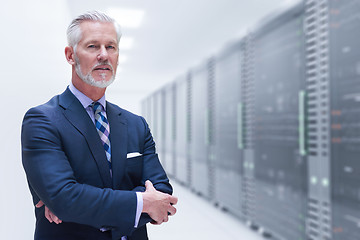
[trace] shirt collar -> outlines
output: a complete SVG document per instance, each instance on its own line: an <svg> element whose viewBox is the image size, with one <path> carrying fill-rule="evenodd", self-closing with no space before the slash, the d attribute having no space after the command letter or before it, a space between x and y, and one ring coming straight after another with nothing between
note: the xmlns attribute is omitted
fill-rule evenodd
<svg viewBox="0 0 360 240"><path fill-rule="evenodd" d="M80 91L74 86L72 82L71 82L69 86L69 89L75 96L80 102L83 106L85 108L86 108L94 102L94 101ZM106 103L105 94L96 102L98 102L104 107L102 108L106 110Z"/></svg>

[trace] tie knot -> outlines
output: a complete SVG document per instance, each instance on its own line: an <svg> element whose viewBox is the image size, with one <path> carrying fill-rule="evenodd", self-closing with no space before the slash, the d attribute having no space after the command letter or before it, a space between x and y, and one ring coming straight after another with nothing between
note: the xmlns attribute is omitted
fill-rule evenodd
<svg viewBox="0 0 360 240"><path fill-rule="evenodd" d="M102 108L101 109L101 104L98 102L94 102L92 105L93 110L95 114L101 112Z"/></svg>

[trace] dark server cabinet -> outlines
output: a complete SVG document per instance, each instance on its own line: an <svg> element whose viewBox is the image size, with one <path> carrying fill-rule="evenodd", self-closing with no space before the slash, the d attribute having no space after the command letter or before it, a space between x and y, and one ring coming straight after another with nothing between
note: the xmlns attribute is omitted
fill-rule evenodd
<svg viewBox="0 0 360 240"><path fill-rule="evenodd" d="M175 99L176 95L175 90L175 85L176 84L172 83L167 85L164 89L165 93L164 102L164 108L165 110L164 115L165 123L163 145L164 147L165 169L167 173L170 177L175 177L176 174L175 169L176 165L175 164L176 158L174 144L175 146L175 133L176 119L175 115L176 111Z"/></svg>
<svg viewBox="0 0 360 240"><path fill-rule="evenodd" d="M188 123L187 121L188 117L187 104L187 98L188 94L187 93L188 87L187 76L185 75L178 78L175 83L176 85L176 112L175 143L176 165L176 179L180 182L185 185L189 185L189 163L188 148L187 127Z"/></svg>
<svg viewBox="0 0 360 240"><path fill-rule="evenodd" d="M272 235L276 239L296 239L303 240L307 239L305 230L306 222L307 190L307 173L304 122L304 96L305 86L304 63L304 45L303 22L304 9L303 4L299 4L265 21L263 25L259 25L253 32L254 62L254 133L255 167L254 171L256 182L256 221L265 233Z"/></svg>
<svg viewBox="0 0 360 240"><path fill-rule="evenodd" d="M329 24L330 36L329 42L330 50L330 75L331 109L330 114L331 126L330 130L331 134L331 188L332 192L331 196L332 204L332 232L334 240L349 240L360 239L360 44L360 23L359 19L360 1L355 0L329 1L330 26Z"/></svg>
<svg viewBox="0 0 360 240"><path fill-rule="evenodd" d="M243 129L242 120L243 105L241 102L241 62L243 57L242 44L239 40L227 48L215 58L214 77L215 100L214 139L215 166L214 171L214 199L222 207L228 210L238 216L242 218L241 209L243 200L242 195L242 160L243 138Z"/></svg>
<svg viewBox="0 0 360 240"><path fill-rule="evenodd" d="M209 140L210 130L209 124L210 114L210 110L208 104L208 85L209 71L207 63L199 66L191 70L191 110L190 114L191 124L189 157L191 162L191 188L199 194L207 198L211 198L211 185L210 187L211 180L210 173L211 175L211 170L209 146L210 142Z"/></svg>

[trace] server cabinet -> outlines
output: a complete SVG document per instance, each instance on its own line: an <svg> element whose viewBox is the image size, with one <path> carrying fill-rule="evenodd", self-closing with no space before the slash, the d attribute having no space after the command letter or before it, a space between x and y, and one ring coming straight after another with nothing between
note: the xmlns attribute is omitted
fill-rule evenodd
<svg viewBox="0 0 360 240"><path fill-rule="evenodd" d="M153 93L151 98L152 102L151 107L151 114L152 118L151 125L151 129L152 135L157 144L158 140L159 141L161 142L159 128L159 122L161 119L160 114L159 116L160 110L159 104L160 102L160 97L157 90L157 92Z"/></svg>
<svg viewBox="0 0 360 240"><path fill-rule="evenodd" d="M175 143L175 133L176 119L175 115L176 111L175 100L176 95L175 90L175 86L173 82L169 84L164 88L165 93L164 102L164 110L165 108L164 117L165 121L164 136L164 155L165 169L167 173L170 177L175 177L176 172L175 171L176 163L175 165L176 158L174 145Z"/></svg>
<svg viewBox="0 0 360 240"><path fill-rule="evenodd" d="M149 99L148 101L149 96L147 97L141 101L141 115L147 120L145 121L149 121L148 107L148 103Z"/></svg>
<svg viewBox="0 0 360 240"><path fill-rule="evenodd" d="M299 4L282 12L260 24L253 32L254 63L254 137L255 167L254 171L256 182L256 221L265 232L279 239L307 239L305 230L307 198L307 174L304 122L304 98L305 86L304 63L304 46L303 23L304 8L303 4Z"/></svg>
<svg viewBox="0 0 360 240"><path fill-rule="evenodd" d="M330 89L331 97L330 101L331 107L330 112L331 154L331 184L326 184L331 191L332 215L332 228L330 229L334 240L345 240L360 239L360 127L360 50L359 46L360 40L360 24L359 17L360 2L354 0L334 1L328 1L328 6L321 9L330 15L330 24L325 26L329 28L330 63Z"/></svg>
<svg viewBox="0 0 360 240"><path fill-rule="evenodd" d="M152 94L153 102L154 105L153 110L153 124L152 122L153 127L152 131L154 140L156 144L156 151L162 164L164 165L166 164L164 160L165 151L165 145L164 147L165 141L164 142L165 134L165 103L164 105L165 99L165 92L163 89L159 89L159 90Z"/></svg>
<svg viewBox="0 0 360 240"><path fill-rule="evenodd" d="M243 120L239 124L239 129L244 130L238 136L240 137L238 141L243 148L242 185L242 195L243 199L242 204L242 215L244 216L247 225L254 229L258 229L258 225L256 223L256 200L255 196L256 188L256 184L254 170L254 124L255 126L254 116L254 46L251 32L243 38L243 54L241 54L241 108L239 120Z"/></svg>
<svg viewBox="0 0 360 240"><path fill-rule="evenodd" d="M308 145L308 184L309 188L308 197L308 207L307 230L308 237L315 240L326 239L332 239L331 222L331 201L330 197L331 193L330 184L330 162L331 158L330 150L329 121L330 112L329 71L329 37L328 12L329 12L327 0L319 0L317 1L305 1L305 9L306 13L305 22L306 48L306 77L307 101Z"/></svg>
<svg viewBox="0 0 360 240"><path fill-rule="evenodd" d="M189 181L190 169L189 162L187 128L188 123L187 121L189 113L187 109L188 104L187 103L187 93L188 87L187 74L176 79L175 83L176 85L176 112L175 143L176 167L176 179L181 183L185 185L189 185Z"/></svg>
<svg viewBox="0 0 360 240"><path fill-rule="evenodd" d="M207 198L211 198L212 194L211 180L212 166L210 162L210 153L209 149L210 141L210 111L208 99L209 67L208 63L205 63L191 70L191 110L190 114L191 124L189 157L191 162L191 188L199 194Z"/></svg>
<svg viewBox="0 0 360 240"><path fill-rule="evenodd" d="M152 95L148 96L145 100L144 107L144 112L146 115L146 119L149 125L150 129L152 129L152 116L153 118L152 113Z"/></svg>
<svg viewBox="0 0 360 240"><path fill-rule="evenodd" d="M155 96L156 95L152 94L147 98L147 107L146 105L147 113L147 119L146 119L149 126L150 130L152 134L153 135L154 135L155 123L156 116L155 115ZM156 133L155 134L156 136Z"/></svg>
<svg viewBox="0 0 360 240"><path fill-rule="evenodd" d="M214 114L215 118L214 123L215 127L214 136L214 152L215 156L214 175L214 200L219 203L222 207L227 209L236 215L242 218L242 169L243 129L242 120L243 105L241 101L241 64L243 56L242 45L240 40L223 50L215 59L214 76L215 103Z"/></svg>

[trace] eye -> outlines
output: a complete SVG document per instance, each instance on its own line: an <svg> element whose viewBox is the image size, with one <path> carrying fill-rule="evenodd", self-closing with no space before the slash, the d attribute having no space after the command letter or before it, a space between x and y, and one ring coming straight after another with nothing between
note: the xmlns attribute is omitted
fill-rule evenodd
<svg viewBox="0 0 360 240"><path fill-rule="evenodd" d="M110 45L105 48L109 49L115 49L115 46L111 45Z"/></svg>
<svg viewBox="0 0 360 240"><path fill-rule="evenodd" d="M88 48L93 48L97 47L93 44L89 45L88 44Z"/></svg>

